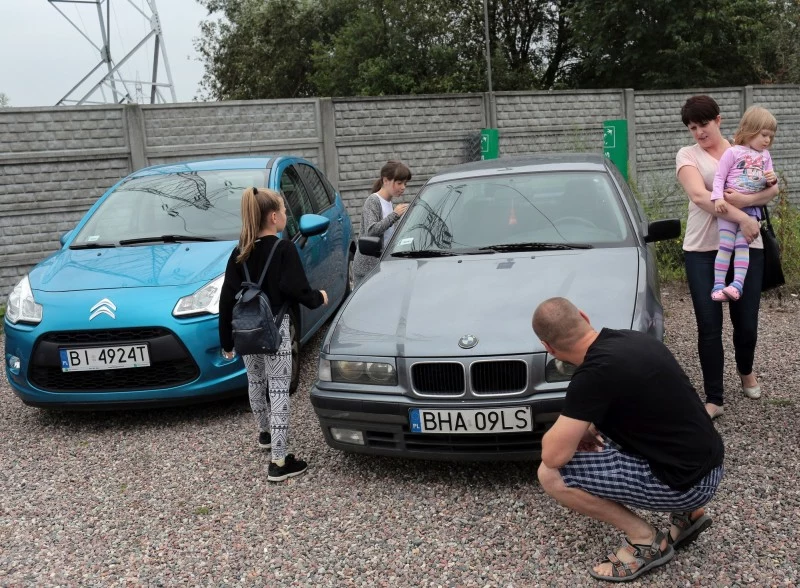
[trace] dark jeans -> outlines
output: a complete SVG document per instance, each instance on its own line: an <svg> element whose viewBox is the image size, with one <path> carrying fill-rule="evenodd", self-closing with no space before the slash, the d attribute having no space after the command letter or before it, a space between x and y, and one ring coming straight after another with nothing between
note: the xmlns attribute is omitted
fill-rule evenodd
<svg viewBox="0 0 800 588"><path fill-rule="evenodd" d="M717 252L684 252L686 273L697 323L699 356L703 377L706 402L723 406L723 379L724 357L722 334L723 307L727 305L733 329L733 342L737 367L740 374L747 375L752 372L757 337L758 319L764 263L763 250L750 248L750 264L745 280L743 293L739 301L726 304L712 301L710 296L714 283L714 262ZM733 258L725 281L729 284L733 277Z"/></svg>

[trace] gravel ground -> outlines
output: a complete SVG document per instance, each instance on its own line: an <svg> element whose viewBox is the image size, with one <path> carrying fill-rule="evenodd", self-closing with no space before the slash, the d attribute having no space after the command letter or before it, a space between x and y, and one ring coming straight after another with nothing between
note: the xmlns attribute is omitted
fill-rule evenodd
<svg viewBox="0 0 800 588"><path fill-rule="evenodd" d="M305 351L301 391L293 397L292 450L311 463L308 474L276 486L266 482L266 455L256 447L254 428L246 400L175 409L103 413L48 412L26 407L11 392L4 378L0 387L2 421L0 431L0 586L268 585L273 586L598 586L586 570L619 541L617 531L567 512L547 497L536 483L534 463L454 464L345 455L326 447L308 399L320 336ZM800 586L800 515L798 410L800 383L796 330L800 322L800 303L793 297L763 304L757 369L765 394L758 402L742 397L730 357L727 369L727 414L717 423L726 444L726 479L709 509L715 525L687 550L634 586ZM682 285L664 289L669 345L696 385L700 383L691 303ZM663 526L667 519L649 515L653 521Z"/></svg>

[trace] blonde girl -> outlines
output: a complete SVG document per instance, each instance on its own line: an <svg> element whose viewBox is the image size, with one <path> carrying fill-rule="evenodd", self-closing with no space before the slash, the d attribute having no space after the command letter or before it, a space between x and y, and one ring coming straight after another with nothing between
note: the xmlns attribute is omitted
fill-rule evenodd
<svg viewBox="0 0 800 588"><path fill-rule="evenodd" d="M276 355L243 355L247 371L249 400L259 431L258 443L260 447L272 450L272 457L268 467L268 481L279 482L303 473L307 468L306 462L288 453L290 396L289 391L292 368L291 343L288 313L284 313L282 319L277 315L284 306L294 307L299 303L312 309L328 303L327 292L310 288L298 251L291 241L277 236L284 230L287 220L285 203L281 195L271 190L253 187L244 190L241 203L242 225L239 243L228 260L219 305L219 331L223 358L230 360L235 359L231 321L236 295L240 290L245 277L243 268L245 264L251 277L260 275L270 258L269 266L261 288L268 296L273 314L279 319L282 343Z"/></svg>

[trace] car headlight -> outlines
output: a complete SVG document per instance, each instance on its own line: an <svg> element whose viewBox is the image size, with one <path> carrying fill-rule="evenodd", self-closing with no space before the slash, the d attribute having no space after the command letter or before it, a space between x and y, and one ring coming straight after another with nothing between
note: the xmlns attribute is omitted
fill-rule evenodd
<svg viewBox="0 0 800 588"><path fill-rule="evenodd" d="M43 310L42 306L35 301L28 276L25 276L15 287L9 296L5 317L10 323L15 324L19 322L37 324L41 322L42 318Z"/></svg>
<svg viewBox="0 0 800 588"><path fill-rule="evenodd" d="M204 314L218 314L220 295L224 280L224 274L219 276L196 291L192 294L179 299L172 313L176 317Z"/></svg>
<svg viewBox="0 0 800 588"><path fill-rule="evenodd" d="M328 381L344 383L352 383L382 385L392 386L397 384L397 373L393 364L385 362L330 360L321 359L319 368L318 376L321 381Z"/></svg>
<svg viewBox="0 0 800 588"><path fill-rule="evenodd" d="M570 381L577 367L573 364L566 362L564 362L548 355L548 359L545 370L545 378L546 382L561 382Z"/></svg>

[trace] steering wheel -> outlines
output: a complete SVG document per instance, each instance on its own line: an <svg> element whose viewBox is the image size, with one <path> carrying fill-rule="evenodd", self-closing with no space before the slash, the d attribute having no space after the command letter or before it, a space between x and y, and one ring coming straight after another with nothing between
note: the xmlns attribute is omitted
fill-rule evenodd
<svg viewBox="0 0 800 588"><path fill-rule="evenodd" d="M581 217L571 216L566 216L568 217L563 217L557 220L559 223L563 222L567 224L575 224L587 227L593 229L598 229L597 225L596 225L587 219Z"/></svg>

